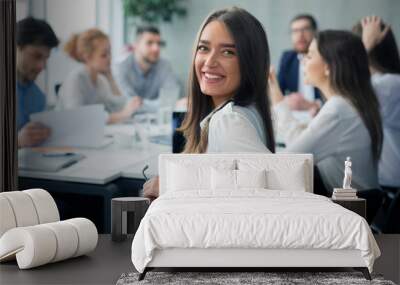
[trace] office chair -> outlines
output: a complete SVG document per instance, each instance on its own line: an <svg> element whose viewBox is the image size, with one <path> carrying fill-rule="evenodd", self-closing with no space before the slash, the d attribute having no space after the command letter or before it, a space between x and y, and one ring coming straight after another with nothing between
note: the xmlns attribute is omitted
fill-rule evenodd
<svg viewBox="0 0 400 285"><path fill-rule="evenodd" d="M400 233L400 188L395 188L382 186L382 193L384 193L384 199L382 204L378 212L371 225L371 227L375 232L380 233L391 234Z"/></svg>

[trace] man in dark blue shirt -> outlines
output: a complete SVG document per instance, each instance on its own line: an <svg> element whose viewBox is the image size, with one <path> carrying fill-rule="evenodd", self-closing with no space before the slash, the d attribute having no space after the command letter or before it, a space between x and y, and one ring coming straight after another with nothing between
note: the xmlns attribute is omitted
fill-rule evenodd
<svg viewBox="0 0 400 285"><path fill-rule="evenodd" d="M315 102L322 99L320 91L310 85L304 84L301 60L307 54L309 46L317 31L317 24L314 18L310 15L304 14L300 14L293 18L290 27L291 38L293 45L293 49L284 52L280 60L278 78L282 92L286 95L286 99L292 110L308 110L312 108L317 108L318 106Z"/></svg>
<svg viewBox="0 0 400 285"><path fill-rule="evenodd" d="M38 145L48 138L51 130L45 126L34 122L30 122L29 116L34 113L44 111L46 106L46 96L34 82L39 74L44 70L52 48L58 46L59 42L53 30L45 21L36 19L30 17L22 20L17 23L17 33L16 37L17 49L16 55L17 63L16 62L17 76L16 88L17 94L17 119L18 141L18 147L29 147Z"/></svg>

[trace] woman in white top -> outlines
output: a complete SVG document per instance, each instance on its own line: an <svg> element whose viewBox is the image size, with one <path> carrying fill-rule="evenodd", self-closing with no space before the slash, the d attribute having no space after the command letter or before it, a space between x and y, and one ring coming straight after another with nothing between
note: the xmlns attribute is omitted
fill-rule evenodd
<svg viewBox="0 0 400 285"><path fill-rule="evenodd" d="M97 29L90 29L82 33L72 36L65 46L65 50L69 56L83 64L67 76L60 89L59 94L59 98L56 109L64 109L75 108L83 105L100 104L104 104L106 111L110 113L107 123L115 123L120 122L128 118L140 107L141 103L136 97L129 101L122 96L112 76L110 67L111 63L110 43L107 35Z"/></svg>
<svg viewBox="0 0 400 285"><path fill-rule="evenodd" d="M292 117L290 110L283 100L283 97L274 75L270 76L271 92L278 133L285 140L287 152L306 153L312 153L323 182L328 192L332 192L334 187L342 187L344 162L349 155L353 163L353 172L352 187L361 190L378 188L377 165L380 156L383 136L378 101L371 85L367 55L362 42L358 37L349 32L341 31L323 31L318 34L311 44L304 62L305 66L305 82L320 89L327 101L316 116L311 121L308 126L302 125Z"/></svg>
<svg viewBox="0 0 400 285"><path fill-rule="evenodd" d="M245 10L237 8L231 8L213 12L205 21L201 27L196 40L189 82L188 113L181 128L186 139L184 153L241 152L274 152L275 146L269 103L267 94L268 86L266 75L269 69L269 51L267 39L265 32L259 21ZM158 196L158 178L148 181L144 186L144 193L146 197L154 198Z"/></svg>
<svg viewBox="0 0 400 285"><path fill-rule="evenodd" d="M379 162L379 182L381 186L392 187L396 188L400 187L400 177L399 173L400 165L400 58L398 49L394 35L389 26L382 22L380 18L372 16L363 19L353 27L353 31L362 38L364 45L367 50L372 76L372 83L380 103L380 107L383 124L384 137L381 158Z"/></svg>

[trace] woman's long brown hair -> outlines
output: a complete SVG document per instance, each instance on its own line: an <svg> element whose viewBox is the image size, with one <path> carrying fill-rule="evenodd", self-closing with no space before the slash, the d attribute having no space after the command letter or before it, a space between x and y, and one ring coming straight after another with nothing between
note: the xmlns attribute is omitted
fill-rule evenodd
<svg viewBox="0 0 400 285"><path fill-rule="evenodd" d="M330 82L333 90L349 100L356 110L367 128L371 139L371 150L376 163L379 159L382 148L383 137L382 122L379 110L379 103L372 86L371 81L371 75L369 70L367 53L360 38L350 32L344 31L327 30L319 33L316 38L318 49L322 57L329 67L330 73Z"/></svg>

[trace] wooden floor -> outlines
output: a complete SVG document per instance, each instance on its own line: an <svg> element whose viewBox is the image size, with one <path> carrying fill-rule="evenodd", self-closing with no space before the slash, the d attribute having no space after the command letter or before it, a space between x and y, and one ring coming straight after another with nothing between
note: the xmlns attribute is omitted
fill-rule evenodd
<svg viewBox="0 0 400 285"><path fill-rule="evenodd" d="M115 284L122 273L135 271L130 258L131 239L125 241L120 243L116 243L111 241L110 235L100 235L98 245L95 251L88 255L28 270L19 270L15 262L4 263L0 265L0 285L17 284ZM400 284L400 235L377 235L376 239L383 255L376 261L373 272L383 274L385 278Z"/></svg>
<svg viewBox="0 0 400 285"><path fill-rule="evenodd" d="M385 279L391 280L397 284L400 284L400 234L387 235L385 234L383 235L376 235L375 238L378 244L381 251L381 257L377 259L374 265L374 272L379 273L384 275Z"/></svg>
<svg viewBox="0 0 400 285"><path fill-rule="evenodd" d="M91 253L87 256L83 256L27 270L19 270L16 262L12 262L0 264L0 285L17 284L115 284L122 273L135 271L130 258L130 254L132 239L120 243L112 242L110 235L99 235L99 241L96 250Z"/></svg>

